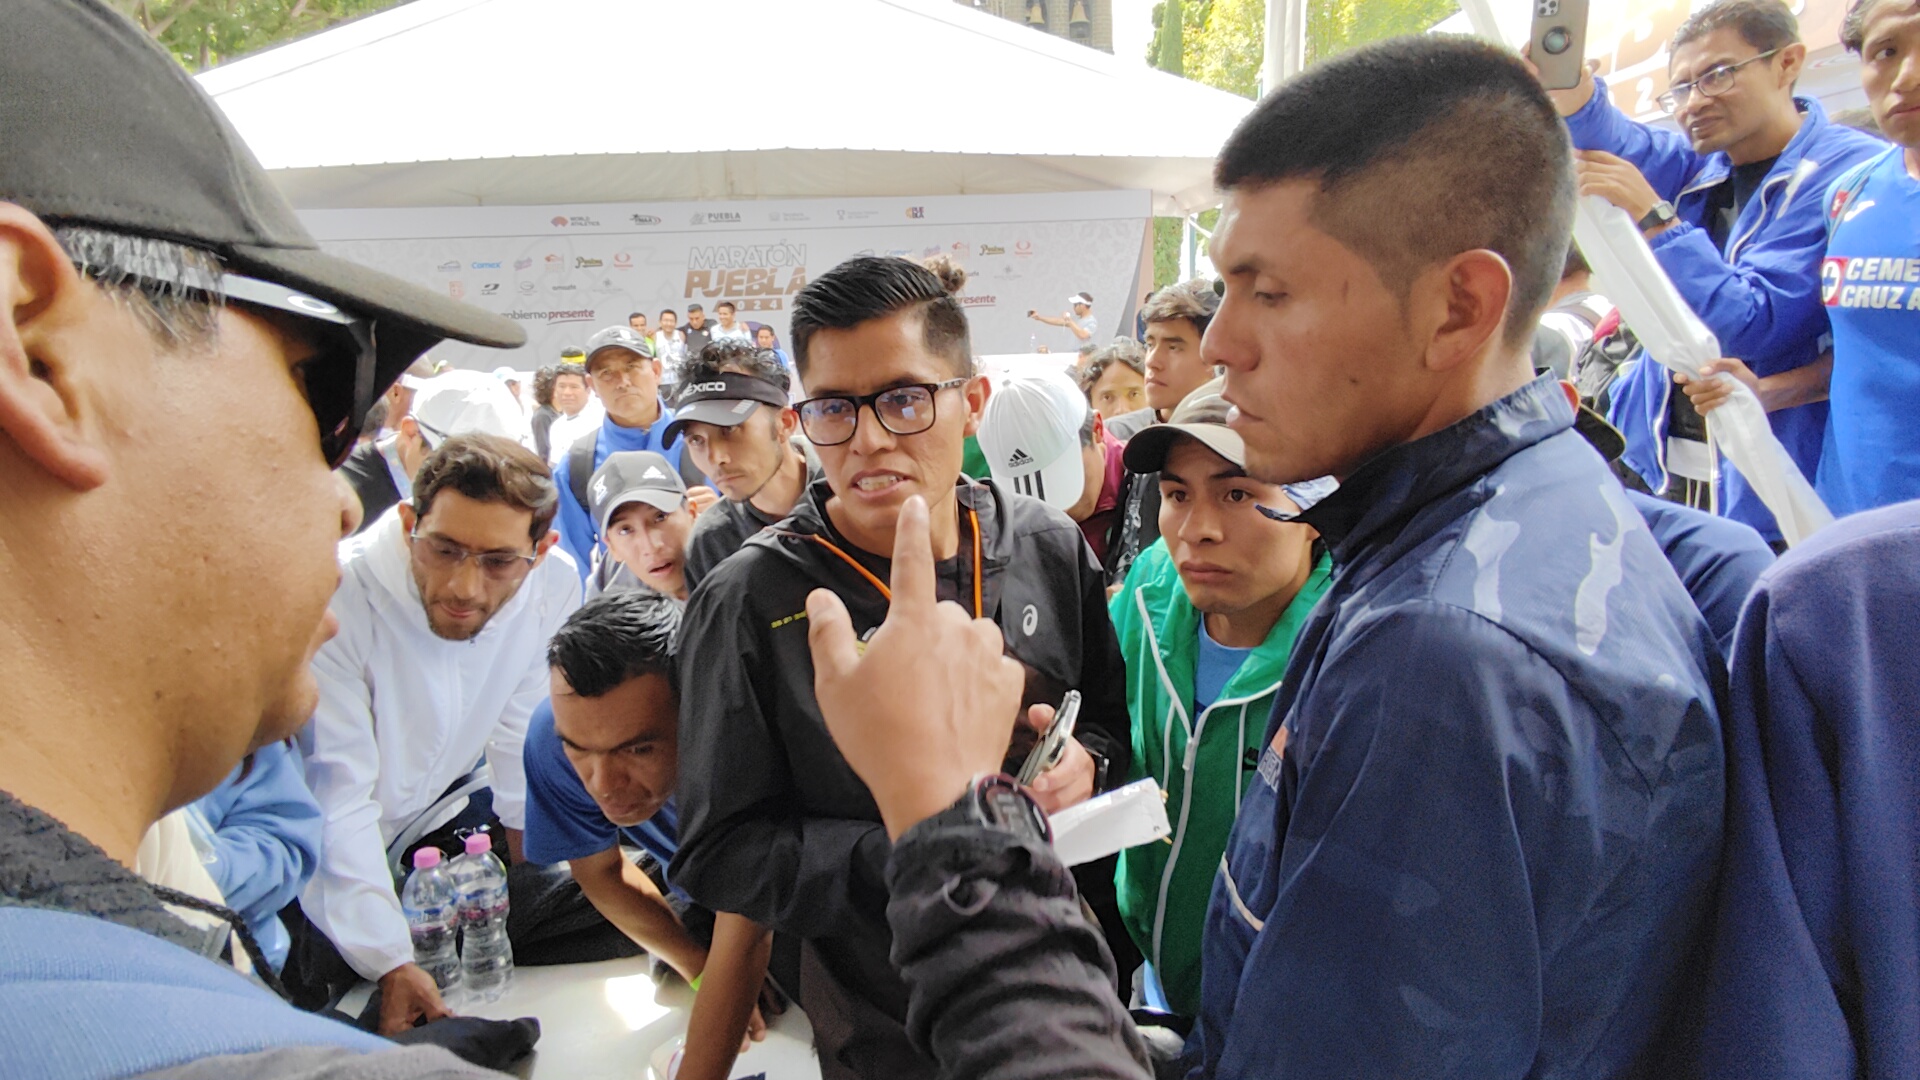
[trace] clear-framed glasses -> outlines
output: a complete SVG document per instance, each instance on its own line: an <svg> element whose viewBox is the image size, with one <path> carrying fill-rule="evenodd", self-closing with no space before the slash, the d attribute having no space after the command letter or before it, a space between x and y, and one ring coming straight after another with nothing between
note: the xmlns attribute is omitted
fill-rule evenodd
<svg viewBox="0 0 1920 1080"><path fill-rule="evenodd" d="M538 561L538 556L508 551L474 552L446 538L420 533L417 529L410 533L412 555L426 566L448 572L454 571L471 558L487 578L496 581L511 581L525 576Z"/></svg>
<svg viewBox="0 0 1920 1080"><path fill-rule="evenodd" d="M833 446L847 443L855 435L861 410L869 406L884 429L897 436L914 435L928 430L936 421L936 395L942 391L963 386L970 380L963 376L938 383L897 386L859 397L826 396L807 399L796 404L803 435L816 446Z"/></svg>
<svg viewBox="0 0 1920 1080"><path fill-rule="evenodd" d="M1656 99L1662 108L1669 113L1674 113L1688 102L1695 91L1707 97L1716 97L1730 89L1739 69L1749 64L1767 59L1780 50L1774 49L1732 64L1724 64L1711 68L1692 81L1673 84Z"/></svg>

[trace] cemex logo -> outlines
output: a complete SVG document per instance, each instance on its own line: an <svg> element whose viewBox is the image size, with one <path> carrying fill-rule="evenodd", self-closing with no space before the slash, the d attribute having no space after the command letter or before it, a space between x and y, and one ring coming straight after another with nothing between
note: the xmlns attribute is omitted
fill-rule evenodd
<svg viewBox="0 0 1920 1080"><path fill-rule="evenodd" d="M639 214L632 214L629 218L631 224L638 226L655 226L662 223L662 219L656 216Z"/></svg>
<svg viewBox="0 0 1920 1080"><path fill-rule="evenodd" d="M457 260L449 260L440 264L437 268L439 272L446 273L456 272L461 269L461 263Z"/></svg>
<svg viewBox="0 0 1920 1080"><path fill-rule="evenodd" d="M1008 459L1008 469L1016 469L1030 466L1034 464L1034 459L1023 449L1015 448Z"/></svg>
<svg viewBox="0 0 1920 1080"><path fill-rule="evenodd" d="M905 214L908 219L925 219L925 208L922 206L912 206L906 208Z"/></svg>
<svg viewBox="0 0 1920 1080"><path fill-rule="evenodd" d="M469 264L469 269L498 269L502 267L501 261L474 261Z"/></svg>
<svg viewBox="0 0 1920 1080"><path fill-rule="evenodd" d="M1828 257L1822 263L1822 296L1826 306L1862 309L1920 311L1920 283L1920 257Z"/></svg>
<svg viewBox="0 0 1920 1080"><path fill-rule="evenodd" d="M514 261L513 266L514 270L524 270L530 268L533 264L531 257L522 257Z"/></svg>

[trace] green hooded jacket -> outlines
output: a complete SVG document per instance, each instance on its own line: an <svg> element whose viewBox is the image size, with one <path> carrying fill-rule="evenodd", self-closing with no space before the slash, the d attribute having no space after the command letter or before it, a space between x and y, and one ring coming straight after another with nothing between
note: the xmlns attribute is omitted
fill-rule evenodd
<svg viewBox="0 0 1920 1080"><path fill-rule="evenodd" d="M1330 584L1331 562L1322 554L1302 588L1264 640L1230 678L1216 702L1197 717L1192 716L1200 615L1189 599L1163 540L1142 551L1109 606L1127 670L1127 701L1132 722L1133 760L1129 781L1152 777L1163 790L1173 831L1166 840L1122 851L1118 873L1119 908L1130 935L1153 965L1174 1012L1194 1016L1200 1005L1202 937L1212 887L1294 643L1308 616Z"/></svg>

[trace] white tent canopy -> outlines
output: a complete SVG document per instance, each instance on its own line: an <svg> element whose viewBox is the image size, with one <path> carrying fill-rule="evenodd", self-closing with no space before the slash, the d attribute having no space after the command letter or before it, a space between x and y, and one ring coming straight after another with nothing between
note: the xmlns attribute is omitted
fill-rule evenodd
<svg viewBox="0 0 1920 1080"><path fill-rule="evenodd" d="M1212 204L1211 159L1252 102L942 0L419 0L213 70L199 77L296 206L312 208L581 203L656 200L1023 193L1112 189L1150 189L1158 213L1182 213Z"/></svg>

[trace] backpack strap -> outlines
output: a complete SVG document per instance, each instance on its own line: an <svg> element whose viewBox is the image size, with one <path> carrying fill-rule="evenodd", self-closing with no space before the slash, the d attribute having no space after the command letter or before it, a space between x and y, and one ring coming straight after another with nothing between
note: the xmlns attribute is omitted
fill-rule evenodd
<svg viewBox="0 0 1920 1080"><path fill-rule="evenodd" d="M581 436L568 451L569 486L577 504L591 515L591 506L589 486L594 469L594 460L599 432L597 428Z"/></svg>

